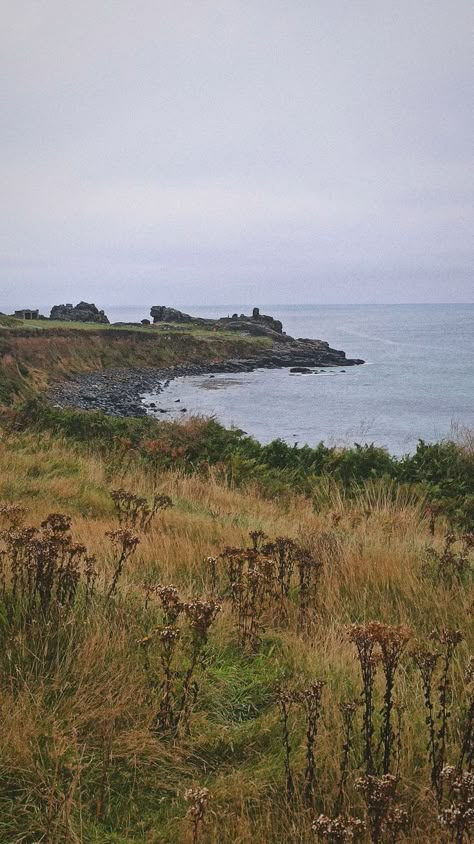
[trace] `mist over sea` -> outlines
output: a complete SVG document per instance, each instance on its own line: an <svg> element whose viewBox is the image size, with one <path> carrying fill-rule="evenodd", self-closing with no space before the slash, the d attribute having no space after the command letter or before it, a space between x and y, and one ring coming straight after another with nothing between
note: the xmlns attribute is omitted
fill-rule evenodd
<svg viewBox="0 0 474 844"><path fill-rule="evenodd" d="M288 370L260 370L246 374L226 374L212 378L199 376L176 379L164 393L150 398L160 407L177 414L177 408L186 407L188 412L215 416L226 426L234 425L265 443L279 436L287 442L313 445L322 440L328 443L346 444L371 442L387 447L394 455L413 451L419 438L431 441L449 436L456 425L474 426L474 304L460 305L261 306L261 313L269 313L282 321L284 330L291 335L325 340L351 357L363 358L367 365L331 370L313 375L290 375ZM196 316L218 317L236 312L250 313L250 306L230 305L226 307L181 307ZM112 321L138 320L149 315L149 307L104 308Z"/></svg>

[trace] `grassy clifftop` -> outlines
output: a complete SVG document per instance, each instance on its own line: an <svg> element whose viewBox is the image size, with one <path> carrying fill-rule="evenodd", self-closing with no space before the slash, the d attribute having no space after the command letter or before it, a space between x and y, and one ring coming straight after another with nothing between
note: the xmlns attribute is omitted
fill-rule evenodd
<svg viewBox="0 0 474 844"><path fill-rule="evenodd" d="M246 355L252 350L270 345L270 341L260 338L244 337L231 332L214 332L195 328L185 329L169 326L160 328L97 326L92 324L74 325L38 321L27 326L23 323L0 327L0 403L9 403L17 396L24 397L35 391L43 391L53 379L65 377L70 374L110 367L154 367L169 366L186 361L193 362L219 361L229 357Z"/></svg>

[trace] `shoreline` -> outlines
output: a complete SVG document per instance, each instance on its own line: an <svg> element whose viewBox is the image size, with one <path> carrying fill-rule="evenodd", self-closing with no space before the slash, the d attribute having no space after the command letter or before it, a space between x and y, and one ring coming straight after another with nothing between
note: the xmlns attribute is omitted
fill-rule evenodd
<svg viewBox="0 0 474 844"><path fill-rule="evenodd" d="M229 373L249 373L258 369L306 369L309 373L313 367L329 369L344 366L361 365L365 362L357 359L346 359L343 352L335 353L340 359L325 363L303 360L299 357L285 363L278 362L274 352L270 351L269 355L260 359L235 359L214 363L183 363L165 368L109 368L73 375L64 380L50 386L46 395L48 402L57 406L92 411L101 411L111 416L124 417L142 417L150 415L147 410L152 409L155 415L169 413L151 405L145 406L142 398L143 394L152 391L158 395L164 392L173 379L188 376L200 376Z"/></svg>
<svg viewBox="0 0 474 844"><path fill-rule="evenodd" d="M186 355L186 348L183 344L188 326L202 328L205 321L162 306L155 306L150 310L155 321L165 326L172 321L185 331L181 334L174 334L164 335L165 342L174 337L179 363L150 367L110 367L82 372L52 384L47 391L47 399L53 404L85 410L97 410L113 416L133 417L148 415L142 399L143 393L161 394L173 379L184 376L209 375L221 373L249 373L257 369L288 369L296 373L308 373L315 369L362 365L364 360L347 358L345 352L330 347L326 341L307 338L295 338L283 332L282 323L270 316L260 315L258 308L254 309L252 317L235 314L231 317L205 323L205 331L209 339L217 338L221 329L231 330L232 342L226 349L216 350L209 361L198 354L196 363L192 359L192 349ZM243 351L239 340L252 340ZM158 408L156 412L167 413L164 409ZM265 348L261 344L262 339L266 341ZM155 409L152 403L147 409Z"/></svg>

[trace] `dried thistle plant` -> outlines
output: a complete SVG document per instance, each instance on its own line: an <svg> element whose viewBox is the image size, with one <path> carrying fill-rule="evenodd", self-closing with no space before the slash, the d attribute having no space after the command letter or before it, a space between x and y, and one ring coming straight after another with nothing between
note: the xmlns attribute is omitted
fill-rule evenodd
<svg viewBox="0 0 474 844"><path fill-rule="evenodd" d="M471 840L471 836L474 832L474 772L461 772L453 766L444 766L440 776L449 789L450 799L450 805L440 811L438 817L441 825L449 831L455 844L462 844Z"/></svg>
<svg viewBox="0 0 474 844"><path fill-rule="evenodd" d="M429 638L442 648L435 652L424 646L419 646L413 650L413 659L420 672L421 677L426 711L426 722L428 729L428 753L431 766L431 782L440 806L443 796L443 781L441 773L446 761L446 750L448 726L451 715L449 707L450 669L456 648L463 639L461 631L446 628L439 631L433 631ZM437 691L437 712L435 708L435 691Z"/></svg>
<svg viewBox="0 0 474 844"><path fill-rule="evenodd" d="M271 596L273 592L273 579L272 572L267 563L266 559L260 559L257 553L250 549L225 549L222 555L227 564L232 612L236 619L237 634L240 645L244 648L255 650L258 646L261 634L264 629L262 617L265 610L271 602Z"/></svg>
<svg viewBox="0 0 474 844"><path fill-rule="evenodd" d="M316 593L322 570L322 564L304 549L299 549L296 556L298 575L298 626L300 630L304 630L308 622L308 616L310 605L316 601Z"/></svg>
<svg viewBox="0 0 474 844"><path fill-rule="evenodd" d="M411 654L415 664L420 672L423 690L424 702L427 713L426 718L426 722L428 729L428 743L427 747L429 759L431 766L431 786L437 790L438 786L438 743L435 719L435 714L433 692L435 673L440 654L427 649L426 646L417 646Z"/></svg>
<svg viewBox="0 0 474 844"><path fill-rule="evenodd" d="M355 787L363 796L366 807L369 828L372 844L380 844L384 830L388 829L393 833L393 827L397 827L397 817L401 820L402 815L394 814L395 808L396 778L389 773L379 777L369 774L356 780Z"/></svg>
<svg viewBox="0 0 474 844"><path fill-rule="evenodd" d="M155 494L151 501L120 488L110 492L114 504L117 517L121 528L132 530L141 530L146 534L149 530L153 520L157 513L172 506L172 501L167 495Z"/></svg>
<svg viewBox="0 0 474 844"><path fill-rule="evenodd" d="M166 625L173 625L183 611L184 605L180 598L177 587L173 585L166 585L156 584L158 585L148 587L147 592L148 601L152 594L157 597L161 610L163 616L163 620Z"/></svg>
<svg viewBox="0 0 474 844"><path fill-rule="evenodd" d="M197 664L198 660L203 648L207 642L209 630L220 610L220 605L212 601L194 600L183 604L183 609L191 631L191 652L189 664L183 680L181 698L176 720L176 732L182 727L187 730L189 726L189 698L191 683ZM197 696L198 688L196 684L194 686L195 696Z"/></svg>
<svg viewBox="0 0 474 844"><path fill-rule="evenodd" d="M358 701L351 701L349 702L340 704L339 709L342 718L343 728L343 740L340 767L340 775L337 794L333 812L334 817L340 817L344 802L344 796L349 770L349 757L352 749L354 729L354 721L359 703Z"/></svg>
<svg viewBox="0 0 474 844"><path fill-rule="evenodd" d="M237 620L238 639L242 646L254 648L258 646L264 626L263 618L273 610L273 620L281 624L287 624L293 591L296 596L298 607L298 627L302 629L307 626L309 608L315 601L322 565L307 551L287 537L278 537L273 541L262 544L263 536L257 531L251 534L252 548L238 548L226 547L218 558L223 561L228 586L224 594L229 596L233 613ZM214 586L217 580L215 558L211 558L211 578Z"/></svg>
<svg viewBox="0 0 474 844"><path fill-rule="evenodd" d="M471 553L474 546L474 535L469 533L458 536L453 533L448 533L445 537L444 545L441 551L433 547L427 547L422 565L422 575L427 578L450 589L457 585L464 584L472 580L474 573L474 561Z"/></svg>
<svg viewBox="0 0 474 844"><path fill-rule="evenodd" d="M0 584L8 613L11 619L17 608L25 606L28 619L40 612L43 620L49 620L70 610L75 603L79 585L83 582L86 601L92 596L96 578L95 557L88 555L86 546L74 542L70 532L71 520L67 515L52 513L41 523L40 528L12 525L0 532Z"/></svg>
<svg viewBox="0 0 474 844"><path fill-rule="evenodd" d="M220 605L212 601L195 600L186 602L181 600L177 587L160 585L148 590L158 597L163 623L156 627L138 642L144 653L144 664L150 687L159 697L159 704L153 723L154 730L159 734L176 736L180 730L188 730L189 724L191 690L196 701L198 689L194 677L200 656L208 638L208 632L220 609ZM181 619L187 623L179 628L176 622Z"/></svg>
<svg viewBox="0 0 474 844"><path fill-rule="evenodd" d="M111 583L106 598L110 599L116 591L119 578L121 577L125 564L135 551L140 541L138 537L128 529L124 528L113 531L107 531L105 535L110 539L112 547L112 559L114 571Z"/></svg>
<svg viewBox="0 0 474 844"><path fill-rule="evenodd" d="M293 691L286 689L279 689L277 698L280 714L280 720L282 727L282 735L285 758L285 767L286 787L287 797L291 799L295 790L291 766L291 749L289 726L289 718L291 709L298 699L298 695Z"/></svg>
<svg viewBox="0 0 474 844"><path fill-rule="evenodd" d="M284 601L288 598L295 562L297 547L296 543L288 537L277 537L274 541L263 546L262 551L266 556L274 560L276 564L276 576L283 614L284 612Z"/></svg>
<svg viewBox="0 0 474 844"><path fill-rule="evenodd" d="M355 817L337 815L333 819L322 814L313 820L311 828L319 840L328 844L356 844L362 840L367 827L365 822Z"/></svg>
<svg viewBox="0 0 474 844"><path fill-rule="evenodd" d="M412 632L405 626L388 625L377 621L371 621L364 625L354 624L349 627L349 639L356 647L363 685L362 696L364 704L363 723L364 745L364 759L367 774L374 773L378 769L384 774L389 774L394 750L395 734L393 724L395 678L401 659ZM373 719L374 705L373 700L376 670L379 663L382 669L385 681L381 716L380 739L378 751L382 750L382 758L380 764L376 764L376 756L373 745L374 727Z"/></svg>
<svg viewBox="0 0 474 844"><path fill-rule="evenodd" d="M377 642L374 633L374 621L364 625L360 624L352 624L348 630L348 639L355 645L362 679L363 719L364 753L363 758L367 774L371 774L374 770L373 745L374 726L373 721L373 714L374 710L373 701L374 687L377 665L380 659L375 650Z"/></svg>
<svg viewBox="0 0 474 844"><path fill-rule="evenodd" d="M385 683L380 741L383 748L382 773L388 775L393 751L394 732L392 722L392 715L394 706L393 695L396 672L402 655L411 636L411 631L404 626L394 626L378 623L372 623L372 634L380 649L381 655L381 663L385 679Z"/></svg>
<svg viewBox="0 0 474 844"><path fill-rule="evenodd" d="M316 774L314 747L318 728L318 724L321 714L321 705L322 691L325 685L325 681L315 681L300 693L300 700L302 701L306 717L306 757L305 780L305 800L308 805L312 804L314 797Z"/></svg>
<svg viewBox="0 0 474 844"><path fill-rule="evenodd" d="M192 844L198 844L200 830L204 822L209 799L209 792L207 788L199 787L195 787L186 790L184 794L184 798L190 805L186 813L186 817L191 820L192 836Z"/></svg>
<svg viewBox="0 0 474 844"><path fill-rule="evenodd" d="M28 511L26 508L16 503L4 503L0 505L0 519L5 523L12 527L17 528L24 523Z"/></svg>
<svg viewBox="0 0 474 844"><path fill-rule="evenodd" d="M451 712L449 706L450 674L450 668L456 648L464 638L460 630L444 628L439 631L433 631L430 638L437 642L443 648L441 660L441 673L438 688L438 700L439 704L438 719L439 724L437 737L438 741L437 775L438 793L438 799L441 800L443 795L443 780L441 774L446 758L446 748L448 728L448 724L451 717Z"/></svg>
<svg viewBox="0 0 474 844"><path fill-rule="evenodd" d="M290 757L292 748L290 742L289 719L290 711L294 705L299 705L304 710L306 731L305 736L305 767L304 778L305 782L304 793L305 802L310 806L313 802L316 778L315 754L314 749L321 712L321 705L322 691L325 685L324 681L315 681L305 688L300 690L280 689L277 696L282 728L282 736L285 755L285 768L287 796L292 797L295 790L294 779L292 774Z"/></svg>

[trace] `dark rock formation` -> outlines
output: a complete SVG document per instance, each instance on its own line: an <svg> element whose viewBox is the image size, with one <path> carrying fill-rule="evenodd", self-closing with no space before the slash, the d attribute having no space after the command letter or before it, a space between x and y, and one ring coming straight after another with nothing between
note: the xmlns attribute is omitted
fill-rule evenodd
<svg viewBox="0 0 474 844"><path fill-rule="evenodd" d="M204 321L193 317L176 309L163 306L152 306L150 312L154 323L164 322L179 323L202 322Z"/></svg>
<svg viewBox="0 0 474 844"><path fill-rule="evenodd" d="M250 334L254 336L266 336L273 337L277 334L282 335L282 323L270 316L260 314L259 308L254 308L251 316L235 313L230 317L215 319L205 319L191 316L176 309L163 306L153 306L150 311L154 323L190 323L211 328L221 329L241 332Z"/></svg>
<svg viewBox="0 0 474 844"><path fill-rule="evenodd" d="M252 314L252 319L257 322L261 322L265 323L269 327L278 333L282 333L282 324L280 320L276 320L272 317L267 315L261 315L258 307L254 307Z"/></svg>
<svg viewBox="0 0 474 844"><path fill-rule="evenodd" d="M282 332L281 322L274 320L270 317L257 320L242 315L236 318L222 318L214 322L215 326L224 330L238 332L242 334L248 334L252 336L258 336L267 337L279 342L285 341L285 336Z"/></svg>
<svg viewBox="0 0 474 844"><path fill-rule="evenodd" d="M109 320L103 310L99 310L95 304L82 301L75 306L69 303L67 304L56 305L51 308L50 319L62 321L81 322L89 322L103 324L109 324Z"/></svg>

